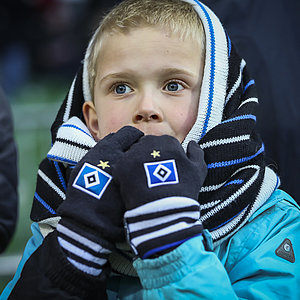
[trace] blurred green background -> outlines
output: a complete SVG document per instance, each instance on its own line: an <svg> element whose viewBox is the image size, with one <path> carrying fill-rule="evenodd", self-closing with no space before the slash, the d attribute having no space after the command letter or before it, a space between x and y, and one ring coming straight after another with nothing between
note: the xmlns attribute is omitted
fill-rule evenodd
<svg viewBox="0 0 300 300"><path fill-rule="evenodd" d="M64 98L70 86L82 59L90 37L99 22L99 18L105 11L119 0L27 0L12 1L8 0L0 0L0 32L1 36L0 51L0 84L12 109L15 138L18 150L19 183L18 189L19 197L19 216L16 230L11 242L5 252L0 254L0 294L7 283L13 276L27 241L31 235L30 226L30 212L35 189L36 177L39 163L46 156L51 144L50 128L58 109Z"/></svg>
<svg viewBox="0 0 300 300"><path fill-rule="evenodd" d="M36 81L33 83L29 83L22 89L18 93L11 104L14 122L15 138L18 150L19 180L19 215L16 232L9 246L4 253L0 254L0 295L7 282L11 279L13 275L27 241L31 235L30 226L30 212L35 188L36 176L39 163L46 155L51 144L50 135L50 127L54 119L60 104L66 93L68 85L53 81L49 82L45 81L41 82Z"/></svg>

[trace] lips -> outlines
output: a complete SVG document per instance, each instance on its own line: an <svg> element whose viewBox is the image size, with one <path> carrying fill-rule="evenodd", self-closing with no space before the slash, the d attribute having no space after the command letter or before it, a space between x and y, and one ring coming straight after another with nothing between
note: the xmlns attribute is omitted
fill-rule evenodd
<svg viewBox="0 0 300 300"><path fill-rule="evenodd" d="M140 130L146 135L152 135L156 136L167 135L174 136L174 133L168 128L163 128L163 126L157 125L147 125L147 123L143 124L141 124L133 126Z"/></svg>

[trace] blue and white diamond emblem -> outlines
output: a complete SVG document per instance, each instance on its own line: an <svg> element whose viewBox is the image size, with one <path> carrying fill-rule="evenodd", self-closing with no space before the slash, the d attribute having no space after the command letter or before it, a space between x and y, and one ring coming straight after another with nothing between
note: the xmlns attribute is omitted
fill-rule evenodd
<svg viewBox="0 0 300 300"><path fill-rule="evenodd" d="M156 186L170 184L175 184L179 182L178 179L178 175L175 160L164 160L166 161L162 161L150 163L145 163L144 166L146 172L148 187L150 188Z"/></svg>
<svg viewBox="0 0 300 300"><path fill-rule="evenodd" d="M112 176L104 171L88 163L85 163L82 167L75 180L72 186L98 199L100 199L105 190L109 184L112 178Z"/></svg>
<svg viewBox="0 0 300 300"><path fill-rule="evenodd" d="M100 184L100 180L98 174L98 172L97 171L93 171L95 172L88 173L84 175L84 177L85 187L88 188L92 187L96 185Z"/></svg>

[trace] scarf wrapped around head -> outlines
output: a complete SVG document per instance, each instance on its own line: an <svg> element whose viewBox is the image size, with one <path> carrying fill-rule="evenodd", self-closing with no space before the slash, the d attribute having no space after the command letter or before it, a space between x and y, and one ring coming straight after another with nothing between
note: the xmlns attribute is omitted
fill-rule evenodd
<svg viewBox="0 0 300 300"><path fill-rule="evenodd" d="M245 61L240 58L220 22L211 10L197 0L185 0L193 5L203 23L206 39L206 57L197 120L182 144L184 148L191 139L197 141L205 153L205 159L208 166L208 175L199 193L199 200L201 207L201 219L205 228L209 230L216 245L233 234L246 223L250 216L267 200L279 183L278 177L270 168L265 165L264 146L256 132L256 113L258 102L254 80L248 74ZM41 224L56 224L57 220L56 209L65 197L68 165L74 165L96 144L84 123L82 112L82 105L89 95L88 78L86 63L89 52L88 48L85 59L76 76L51 128L53 145L46 158L41 162L38 174L37 186L31 214L32 220L37 221Z"/></svg>

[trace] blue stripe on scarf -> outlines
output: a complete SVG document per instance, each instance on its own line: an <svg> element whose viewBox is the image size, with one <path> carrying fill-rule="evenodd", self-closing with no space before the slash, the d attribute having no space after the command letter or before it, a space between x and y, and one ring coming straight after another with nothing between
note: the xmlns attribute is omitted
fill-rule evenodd
<svg viewBox="0 0 300 300"><path fill-rule="evenodd" d="M90 137L92 137L90 134L79 127L75 125L69 124L64 124L60 127L71 127L81 131Z"/></svg>
<svg viewBox="0 0 300 300"><path fill-rule="evenodd" d="M56 213L43 199L35 192L34 196L47 210L52 214L56 214Z"/></svg>
<svg viewBox="0 0 300 300"><path fill-rule="evenodd" d="M245 181L241 179L236 179L238 180L233 180L229 182L226 184L224 185L227 186L233 184L241 184Z"/></svg>
<svg viewBox="0 0 300 300"><path fill-rule="evenodd" d="M58 162L54 161L54 165L56 169L59 179L65 191L67 188L67 187L64 179L58 164Z"/></svg>
<svg viewBox="0 0 300 300"><path fill-rule="evenodd" d="M241 120L248 119L254 119L252 120L256 121L256 116L251 114L246 114L248 115L243 115L236 117L226 120L225 119L222 123L224 124L225 123Z"/></svg>
<svg viewBox="0 0 300 300"><path fill-rule="evenodd" d="M68 159L53 155L49 155L48 153L47 158L51 160L55 160L68 163L71 164L72 164L76 165L77 163L78 162L74 161Z"/></svg>
<svg viewBox="0 0 300 300"><path fill-rule="evenodd" d="M245 92L248 88L250 86L255 84L255 82L253 79L249 81L246 85L243 91L244 94Z"/></svg>
<svg viewBox="0 0 300 300"><path fill-rule="evenodd" d="M199 1L195 0L194 0L200 7L203 11L206 17L208 23L211 39L211 54L210 52L211 58L210 74L209 91L209 95L207 112L206 117L204 123L203 129L201 135L201 139L206 133L207 129L209 120L211 113L212 105L214 90L215 70L215 36L212 21L208 13L204 7Z"/></svg>
<svg viewBox="0 0 300 300"><path fill-rule="evenodd" d="M214 228L208 230L210 231L210 232L215 230L223 226L231 221L239 215L246 209L247 209L247 207L245 208L240 212L238 213L230 219L227 220L223 223Z"/></svg>
<svg viewBox="0 0 300 300"><path fill-rule="evenodd" d="M260 149L253 155L250 156L237 159L228 161L216 162L208 164L207 167L208 169L213 168L225 167L241 163L248 161L262 153L264 150L264 145L262 145Z"/></svg>
<svg viewBox="0 0 300 300"><path fill-rule="evenodd" d="M228 35L227 33L228 45L228 58L230 58L231 53L231 49L232 45L231 44L231 40L229 36Z"/></svg>

